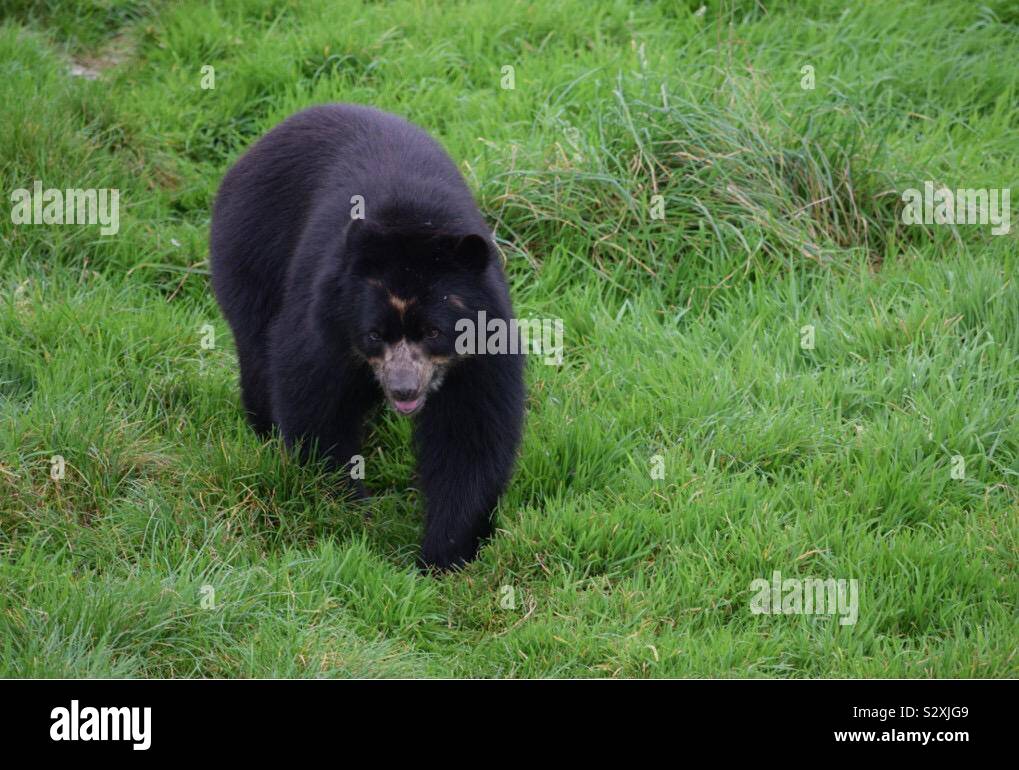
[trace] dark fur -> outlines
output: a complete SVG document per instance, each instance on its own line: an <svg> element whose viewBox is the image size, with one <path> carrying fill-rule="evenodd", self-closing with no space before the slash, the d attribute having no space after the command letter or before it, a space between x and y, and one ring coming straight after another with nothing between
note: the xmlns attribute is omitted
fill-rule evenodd
<svg viewBox="0 0 1019 770"><path fill-rule="evenodd" d="M513 317L506 284L487 226L455 164L428 134L395 116L362 106L336 104L311 108L291 117L256 143L227 173L216 198L211 231L211 266L214 291L236 339L243 402L254 430L263 435L277 425L288 446L316 450L341 471L358 452L365 413L381 400L381 390L366 359L374 353L365 332L383 326L386 343L404 333L439 357L452 350L455 320L485 310L491 319ZM438 390L430 394L414 421L418 471L427 506L421 563L440 568L456 567L474 558L481 539L491 532L491 513L510 476L521 433L524 395L520 355L471 355L455 361ZM390 293L415 300L405 318L396 319L386 299ZM351 199L356 194L366 198L365 221L350 220ZM441 339L420 339L426 328L442 329Z"/></svg>

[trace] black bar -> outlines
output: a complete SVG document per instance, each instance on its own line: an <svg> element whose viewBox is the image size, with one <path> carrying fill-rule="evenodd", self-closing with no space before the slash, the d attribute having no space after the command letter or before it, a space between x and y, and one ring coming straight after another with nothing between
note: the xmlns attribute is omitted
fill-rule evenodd
<svg viewBox="0 0 1019 770"><path fill-rule="evenodd" d="M1008 751L1015 725L1014 682L998 680L895 680L471 681L401 681L9 680L0 682L5 748L31 750L34 756L112 753L144 760L156 755L182 758L219 749L233 757L258 756L267 749L331 750L342 743L345 753L360 747L366 751L435 750L438 742L466 750L469 741L494 757L519 749L521 739L533 748L546 743L582 752L615 746L641 753L651 745L668 745L675 751L744 749L773 756L802 757L803 749L824 749L881 756L890 750L922 756ZM81 739L99 719L85 708L137 707L139 736L144 734L144 708L150 708L149 748L133 749L134 739L98 741ZM51 732L59 720L68 729L73 710L78 716L78 740L52 740ZM836 740L836 733L854 733L856 741Z"/></svg>

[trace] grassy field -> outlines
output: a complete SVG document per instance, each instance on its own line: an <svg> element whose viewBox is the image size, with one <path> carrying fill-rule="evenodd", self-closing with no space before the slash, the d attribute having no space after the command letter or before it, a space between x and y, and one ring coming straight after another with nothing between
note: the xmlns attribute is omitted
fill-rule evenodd
<svg viewBox="0 0 1019 770"><path fill-rule="evenodd" d="M995 237L986 225L903 225L901 191L931 180L954 189L1019 187L1019 12L1013 2L660 2L568 0L561 2L86 2L0 0L0 175L5 208L0 230L0 675L46 677L468 676L473 677L1012 677L1017 675L1019 486L1019 260L1015 232ZM322 469L296 465L247 429L240 408L232 341L207 285L207 237L212 197L228 165L260 134L299 108L327 101L365 102L406 116L440 139L460 165L500 238L518 314L565 320L565 364L528 363L528 424L516 475L498 510L498 535L464 572L433 578L413 567L422 524L407 422L383 415L365 447L372 520L338 498ZM13 224L8 196L38 180L46 187L120 189L120 232L103 237L96 226ZM781 575L858 580L860 617L854 626L829 615L755 615L751 581ZM52 478L55 455L64 458L63 479Z"/></svg>

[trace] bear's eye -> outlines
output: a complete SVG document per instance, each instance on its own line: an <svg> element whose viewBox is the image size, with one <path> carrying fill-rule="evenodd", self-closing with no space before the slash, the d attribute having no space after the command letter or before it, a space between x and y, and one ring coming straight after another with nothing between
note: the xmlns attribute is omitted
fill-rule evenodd
<svg viewBox="0 0 1019 770"><path fill-rule="evenodd" d="M425 335L427 339L436 339L440 333L438 328L432 328L427 331Z"/></svg>
<svg viewBox="0 0 1019 770"><path fill-rule="evenodd" d="M381 337L379 333L375 331L371 331L367 333L366 338L369 342L376 343L381 341Z"/></svg>

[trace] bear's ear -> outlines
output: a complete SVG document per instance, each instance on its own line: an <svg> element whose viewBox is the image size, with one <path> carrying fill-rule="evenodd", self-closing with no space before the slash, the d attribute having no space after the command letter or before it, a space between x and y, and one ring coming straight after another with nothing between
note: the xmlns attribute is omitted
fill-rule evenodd
<svg viewBox="0 0 1019 770"><path fill-rule="evenodd" d="M458 266L469 271L480 272L487 267L490 255L489 245L485 238L480 235L472 233L462 237L455 244L452 251L452 261Z"/></svg>
<svg viewBox="0 0 1019 770"><path fill-rule="evenodd" d="M344 251L346 258L347 269L356 275L366 276L372 273L375 262L372 246L374 241L378 238L378 231L373 225L362 219L352 219L347 226L344 238Z"/></svg>
<svg viewBox="0 0 1019 770"><path fill-rule="evenodd" d="M372 232L372 227L366 220L359 218L355 218L350 220L346 228L345 239L347 248L349 248L360 245L371 238Z"/></svg>

